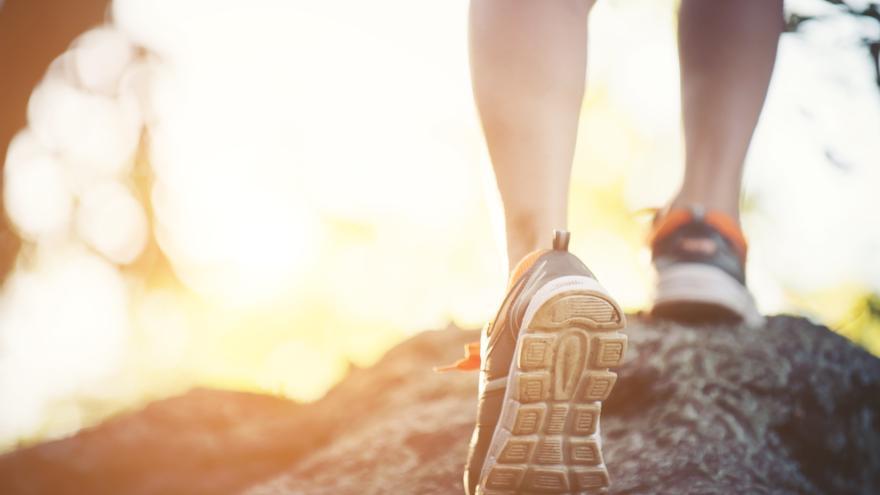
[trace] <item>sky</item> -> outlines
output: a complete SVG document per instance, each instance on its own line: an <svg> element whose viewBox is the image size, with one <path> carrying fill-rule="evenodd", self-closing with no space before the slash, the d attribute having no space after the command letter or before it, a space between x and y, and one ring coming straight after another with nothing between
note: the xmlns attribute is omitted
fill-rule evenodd
<svg viewBox="0 0 880 495"><path fill-rule="evenodd" d="M501 209L468 84L466 1L303 2L206 0L116 0L111 9L112 23L85 33L50 66L28 102L28 125L14 140L6 157L4 208L26 244L0 296L0 397L0 447L66 435L116 412L198 385L261 391L309 401L318 398L352 366L368 366L395 343L420 330L456 325L478 328L495 309L505 282ZM743 222L751 243L748 277L760 308L767 313L794 312L842 329L865 294L880 292L880 199L875 192L880 180L880 99L869 58L856 43L877 26L836 16L783 38L768 100L747 160ZM673 1L600 1L591 17L588 81L572 178L571 216L572 248L628 310L649 305L652 276L644 243L648 221L636 211L665 204L681 180L682 156ZM824 2L789 2L801 12L829 13ZM863 342L880 354L880 340Z"/></svg>

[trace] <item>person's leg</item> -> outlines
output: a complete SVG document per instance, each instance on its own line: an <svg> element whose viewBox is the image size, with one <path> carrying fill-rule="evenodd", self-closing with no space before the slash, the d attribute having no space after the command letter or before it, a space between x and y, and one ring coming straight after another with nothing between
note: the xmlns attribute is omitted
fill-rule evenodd
<svg viewBox="0 0 880 495"><path fill-rule="evenodd" d="M473 89L505 212L509 262L512 267L525 255L541 246L555 229L566 229L570 172L585 81L587 30L587 17L593 0L473 0L470 13L470 52Z"/></svg>
<svg viewBox="0 0 880 495"><path fill-rule="evenodd" d="M655 220L651 243L653 263L658 275L652 315L690 321L739 319L752 327L763 321L746 286L745 267L747 246L739 225L739 200L744 159L765 98L776 55L778 39L783 27L782 0L682 0L679 27L679 43L683 114L686 148L686 170L682 187L667 211L661 212Z"/></svg>
<svg viewBox="0 0 880 495"><path fill-rule="evenodd" d="M784 26L782 0L682 0L679 21L679 47L681 74L682 106L686 147L686 173L681 190L672 202L673 206L696 204L725 213L737 222L743 164L749 143L763 105L776 56L778 39Z"/></svg>
<svg viewBox="0 0 880 495"><path fill-rule="evenodd" d="M621 309L584 264L568 250L569 234L565 231L569 181L585 80L587 18L592 0L473 0L471 4L471 58L474 92L505 209L509 259L512 269L506 298L482 335L479 360L465 359L452 366L456 369L480 368L476 422L464 471L465 493L581 493L598 491L610 485L607 469L601 463L600 418L601 404L611 392L617 375L608 369L620 366L626 349L625 317Z"/></svg>

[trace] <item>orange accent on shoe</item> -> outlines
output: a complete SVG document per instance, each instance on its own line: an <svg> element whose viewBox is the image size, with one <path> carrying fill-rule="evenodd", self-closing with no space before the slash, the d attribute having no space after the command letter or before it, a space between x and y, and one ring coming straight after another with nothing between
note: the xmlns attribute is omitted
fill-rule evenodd
<svg viewBox="0 0 880 495"><path fill-rule="evenodd" d="M475 371L480 369L481 362L480 349L480 341L468 343L465 347L465 357L449 365L434 367L434 372L463 371ZM520 260L511 272L507 290L509 291L516 282L527 270L531 268L540 256L550 251L547 249L540 249L531 252ZM484 327L484 332L491 326L491 322Z"/></svg>
<svg viewBox="0 0 880 495"><path fill-rule="evenodd" d="M704 216L704 221L716 229L723 236L733 244L742 261L745 262L748 246L747 242L740 228L735 220L729 216L717 210L710 210ZM683 208L674 208L658 217L649 237L649 245L653 246L658 242L692 219L690 210Z"/></svg>
<svg viewBox="0 0 880 495"><path fill-rule="evenodd" d="M434 368L434 372L465 371L475 371L480 369L481 362L480 351L480 341L465 344L465 357L450 365L440 366Z"/></svg>
<svg viewBox="0 0 880 495"><path fill-rule="evenodd" d="M690 221L692 217L691 212L687 209L677 208L669 210L664 213L658 213L651 231L648 242L652 247L658 242L672 233L680 227Z"/></svg>
<svg viewBox="0 0 880 495"><path fill-rule="evenodd" d="M540 256L550 251L547 249L540 249L531 252L521 259L513 269L510 274L507 290L509 291L516 282L527 270L531 268Z"/></svg>
<svg viewBox="0 0 880 495"><path fill-rule="evenodd" d="M705 218L706 223L714 227L725 237L735 245L733 246L737 249L742 261L745 262L748 246L747 241L737 222L729 216L721 212L713 210L706 213Z"/></svg>

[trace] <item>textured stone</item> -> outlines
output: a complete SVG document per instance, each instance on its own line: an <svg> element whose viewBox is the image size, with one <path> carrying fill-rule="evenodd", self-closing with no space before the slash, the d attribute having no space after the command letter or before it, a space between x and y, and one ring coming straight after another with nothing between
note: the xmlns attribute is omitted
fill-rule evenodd
<svg viewBox="0 0 880 495"><path fill-rule="evenodd" d="M423 333L393 349L373 368L355 370L321 401L301 406L276 398L216 391L199 391L157 403L66 439L20 450L0 457L0 493L245 494L249 495L444 494L462 493L461 470L475 414L476 374L461 373L434 374L430 367L457 358L463 343L476 337L476 332L450 330ZM644 494L667 493L770 493L815 494L880 493L880 361L828 330L799 318L775 317L758 330L726 326L694 328L630 317L628 348L613 391L602 410L603 457L611 476L611 493ZM605 483L590 465L584 465L576 478L579 488ZM552 483L552 473L498 473L499 483L507 476L527 476L539 483Z"/></svg>
<svg viewBox="0 0 880 495"><path fill-rule="evenodd" d="M645 494L668 493L836 493L880 493L880 361L829 330L794 317L773 317L759 330L727 326L694 328L630 317L628 350L613 393L603 406L602 425L604 459L611 475L611 493ZM433 419L420 421L418 425L435 424L434 433L412 429L403 412L375 418L379 429L344 438L300 461L288 472L247 492L251 495L354 493L461 493L460 472L472 418L458 414L459 408L474 414L472 391L466 391L456 407L450 394L439 400ZM421 464L378 463L382 452L406 459L418 458ZM443 441L414 444L404 439L412 433L422 437L436 435ZM441 396L443 384L427 379L421 385ZM449 375L449 387L459 390L458 381L465 378ZM584 475L585 486L595 482L587 469ZM423 412L432 405L422 403L418 408ZM358 472L351 464L365 467Z"/></svg>

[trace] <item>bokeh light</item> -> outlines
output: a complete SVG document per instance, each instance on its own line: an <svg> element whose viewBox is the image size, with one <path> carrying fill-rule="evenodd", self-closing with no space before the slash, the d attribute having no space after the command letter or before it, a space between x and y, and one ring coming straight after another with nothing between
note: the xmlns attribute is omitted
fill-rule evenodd
<svg viewBox="0 0 880 495"><path fill-rule="evenodd" d="M73 206L73 197L61 163L52 155L42 149L32 133L25 131L16 136L10 145L4 170L4 196L5 210L23 237L33 240L62 237L66 235L69 227Z"/></svg>
<svg viewBox="0 0 880 495"><path fill-rule="evenodd" d="M107 181L98 183L84 190L80 197L77 218L77 233L82 240L112 262L125 265L135 260L145 246L148 234L146 217L140 204L122 184Z"/></svg>
<svg viewBox="0 0 880 495"><path fill-rule="evenodd" d="M127 291L122 277L112 265L75 246L55 246L35 256L31 267L22 267L7 281L0 299L0 340L4 351L0 366L0 396L4 397L4 407L0 419L0 435L7 440L36 431L54 411L50 408L53 402L87 390L118 369L125 351L129 333L129 318L127 312Z"/></svg>

